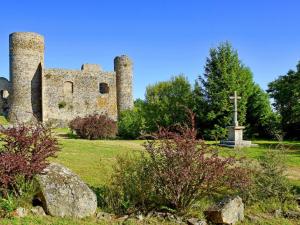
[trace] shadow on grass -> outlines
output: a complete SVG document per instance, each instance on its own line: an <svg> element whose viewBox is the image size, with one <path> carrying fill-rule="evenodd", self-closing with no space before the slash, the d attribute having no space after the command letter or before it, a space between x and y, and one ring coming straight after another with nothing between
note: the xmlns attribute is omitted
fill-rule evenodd
<svg viewBox="0 0 300 225"><path fill-rule="evenodd" d="M75 134L71 132L67 132L69 133L63 133L57 134L57 136L65 139L79 139L79 137Z"/></svg>
<svg viewBox="0 0 300 225"><path fill-rule="evenodd" d="M259 147L267 149L279 149L279 147L286 148L284 149L291 150L295 150L300 151L300 143L296 142L298 143L279 143L281 142L275 143L260 143L262 142L258 143L259 145Z"/></svg>

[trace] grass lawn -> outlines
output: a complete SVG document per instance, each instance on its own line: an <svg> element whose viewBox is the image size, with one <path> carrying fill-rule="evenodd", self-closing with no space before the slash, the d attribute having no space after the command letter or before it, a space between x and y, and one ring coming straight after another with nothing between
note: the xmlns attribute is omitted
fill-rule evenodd
<svg viewBox="0 0 300 225"><path fill-rule="evenodd" d="M80 175L82 179L90 185L93 186L104 184L109 180L113 165L117 155L125 154L134 151L142 150L144 141L140 140L93 140L95 141L68 138L67 134L68 130L66 129L55 129L58 135L62 150L54 161L61 163L70 168L75 172ZM293 180L293 183L298 184L300 189L300 142L283 142L286 148L286 158L288 166L289 177ZM255 143L259 144L259 147L245 148L238 150L227 148L221 148L221 154L225 156L229 154L236 154L256 159L263 155L267 151L270 149L276 149L279 143L275 141L255 141ZM216 144L213 142L208 142L208 144Z"/></svg>
<svg viewBox="0 0 300 225"><path fill-rule="evenodd" d="M98 186L107 183L109 180L113 165L116 159L117 155L127 154L127 153L141 150L143 141L135 141L113 140L94 140L70 139L62 137L58 139L62 149L59 153L57 158L53 159L53 161L58 162L72 169L75 173L79 174L81 178L91 186ZM60 133L59 135L64 135L64 133Z"/></svg>
<svg viewBox="0 0 300 225"><path fill-rule="evenodd" d="M67 135L68 131L67 129L56 129L55 131L59 139L59 142L62 150L59 153L57 158L53 159L53 161L58 162L68 167L77 174L89 185L95 187L100 186L109 182L113 166L117 155L125 154L131 152L143 150L142 143L145 141L103 140L97 140L93 141L71 138ZM76 224L95 224L96 222L95 218L89 218L82 220L63 219L48 217L44 218L34 217L29 217L20 219L15 218L1 220L0 224ZM300 142L283 142L288 147L287 154L287 160L289 168L289 175L295 185L297 185L300 191ZM269 141L256 141L255 143L259 144L259 147L251 148L246 148L241 150L240 154L244 154L246 157L257 158L265 153L269 149L275 149L279 142ZM279 218L264 218L264 222L258 224L288 224L292 225L300 223ZM221 149L223 155L231 154L235 152L235 150L226 148ZM97 221L97 224L122 224L116 220L112 222ZM167 222L147 221L147 224L168 224ZM125 224L138 224L137 220L135 220L126 222ZM251 224L246 222L240 224ZM209 144L213 144L213 142L209 142Z"/></svg>

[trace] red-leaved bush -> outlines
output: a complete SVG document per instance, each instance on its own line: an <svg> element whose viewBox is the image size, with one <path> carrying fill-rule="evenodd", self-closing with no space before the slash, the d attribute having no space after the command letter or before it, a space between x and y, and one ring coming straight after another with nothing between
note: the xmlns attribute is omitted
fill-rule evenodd
<svg viewBox="0 0 300 225"><path fill-rule="evenodd" d="M106 138L112 138L116 136L117 132L117 123L105 115L101 115L95 114L96 115L91 115L84 117L77 117L71 121L69 125L70 129L76 133L79 137L92 140Z"/></svg>
<svg viewBox="0 0 300 225"><path fill-rule="evenodd" d="M144 146L150 157L152 168L152 174L155 184L155 190L165 204L172 208L179 210L183 210L190 206L194 201L206 195L213 194L225 188L234 189L240 189L246 187L249 181L247 177L247 170L238 166L238 160L233 157L224 158L219 156L217 151L212 149L202 141L197 139L197 133L194 124L194 115L191 114L192 127L184 126L178 126L176 131L170 131L164 128L160 128L158 132L154 134L154 140L149 140Z"/></svg>
<svg viewBox="0 0 300 225"><path fill-rule="evenodd" d="M206 196L211 196L218 193L226 194L245 189L250 182L248 170L241 166L240 161L233 157L220 157L217 151L204 143L204 141L198 140L194 124L194 116L191 112L191 118L192 126L178 126L172 129L160 128L159 131L152 135L152 140L148 140L144 145L146 151L141 153L139 157L130 157L118 159L112 178L112 190L115 191L113 200L108 201L107 205L111 204L115 211L120 212L127 213L134 210L140 211L159 210L163 207L170 208L179 212L184 212L196 201Z"/></svg>
<svg viewBox="0 0 300 225"><path fill-rule="evenodd" d="M13 190L16 195L17 193L16 186L17 178L21 176L27 181L32 179L37 174L41 173L48 164L47 158L54 157L59 148L57 139L53 135L50 129L39 123L35 124L21 124L8 128L0 127L0 141L3 143L0 148L0 186L1 190L4 195L10 190Z"/></svg>

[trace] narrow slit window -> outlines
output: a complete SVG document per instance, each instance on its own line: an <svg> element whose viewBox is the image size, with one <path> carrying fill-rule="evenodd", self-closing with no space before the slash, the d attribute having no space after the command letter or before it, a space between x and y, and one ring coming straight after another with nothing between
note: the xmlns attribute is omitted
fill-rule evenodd
<svg viewBox="0 0 300 225"><path fill-rule="evenodd" d="M105 94L109 93L109 87L107 83L100 83L99 86L99 91L101 94Z"/></svg>

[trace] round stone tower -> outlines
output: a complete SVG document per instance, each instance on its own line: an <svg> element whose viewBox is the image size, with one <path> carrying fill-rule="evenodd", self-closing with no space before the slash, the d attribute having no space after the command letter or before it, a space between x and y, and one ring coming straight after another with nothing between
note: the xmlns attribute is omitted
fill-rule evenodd
<svg viewBox="0 0 300 225"><path fill-rule="evenodd" d="M26 32L18 32L10 34L9 39L10 79L12 83L12 99L9 114L9 118L11 122L28 122L36 119L41 120L42 111L41 96L41 84L42 72L44 64L44 37L36 33Z"/></svg>
<svg viewBox="0 0 300 225"><path fill-rule="evenodd" d="M117 96L117 101L118 115L120 115L120 112L126 109L130 109L133 108L133 90L132 92L133 86L133 65L131 60L127 56L123 55L121 56L117 56L114 60L114 69L116 73Z"/></svg>

